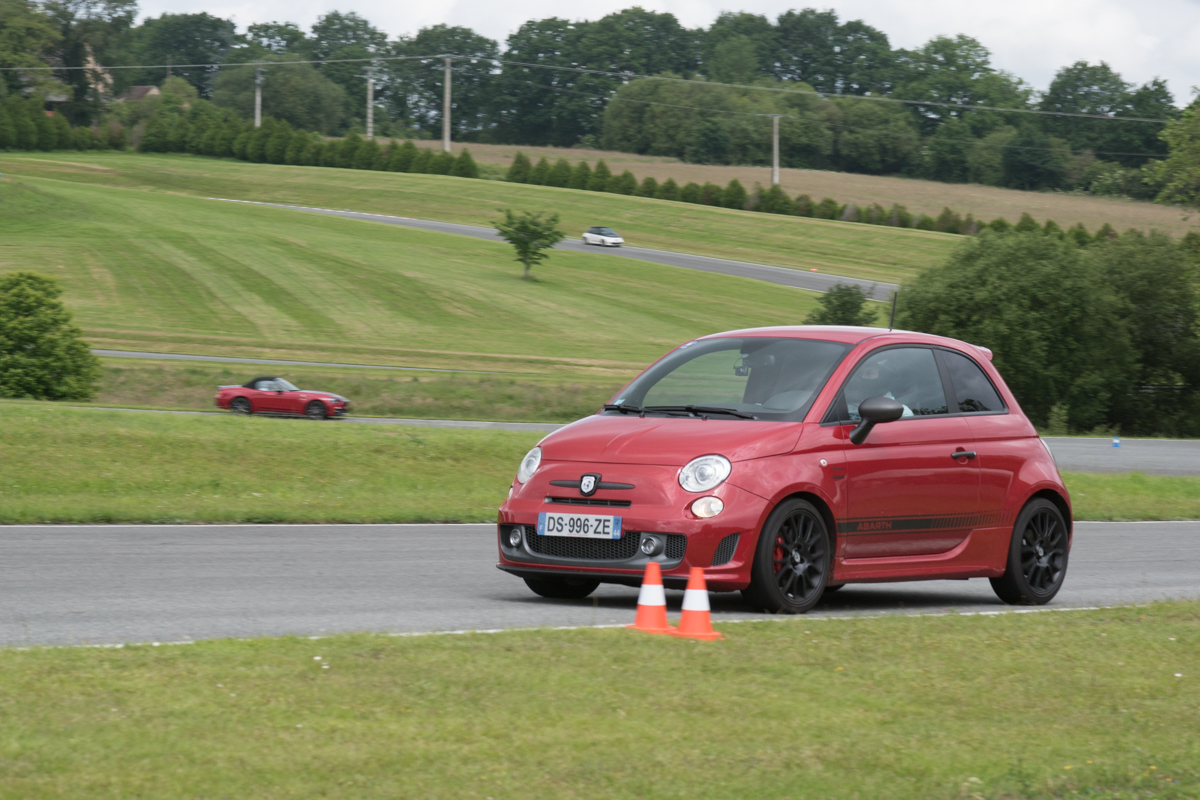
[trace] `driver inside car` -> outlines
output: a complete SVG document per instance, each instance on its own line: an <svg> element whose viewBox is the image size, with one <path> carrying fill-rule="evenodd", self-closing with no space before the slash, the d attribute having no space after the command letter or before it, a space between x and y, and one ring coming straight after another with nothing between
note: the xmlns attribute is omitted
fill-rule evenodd
<svg viewBox="0 0 1200 800"><path fill-rule="evenodd" d="M846 391L847 407L852 419L859 420L858 408L860 403L868 398L880 396L895 400L899 400L892 390L897 389L903 397L905 392L899 384L896 373L878 361L872 360L863 366L848 385ZM908 404L901 402L903 409L902 418L915 416Z"/></svg>

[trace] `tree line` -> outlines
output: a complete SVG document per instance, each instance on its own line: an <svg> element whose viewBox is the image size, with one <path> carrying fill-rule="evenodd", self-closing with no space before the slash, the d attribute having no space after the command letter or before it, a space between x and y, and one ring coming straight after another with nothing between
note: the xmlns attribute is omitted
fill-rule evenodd
<svg viewBox="0 0 1200 800"><path fill-rule="evenodd" d="M382 136L431 137L441 131L442 59L388 60L454 53L453 136L463 141L565 146L599 146L710 163L765 164L770 154L769 121L760 114L780 113L784 166L920 176L937 180L1151 197L1161 194L1173 178L1142 167L1169 154L1170 140L1157 123L1111 120L1125 118L1175 119L1180 113L1162 80L1133 85L1105 64L1080 62L1061 68L1045 92L994 66L987 48L969 36L938 36L916 49L893 48L886 34L860 20L840 20L834 11L791 10L773 19L749 13L724 13L707 28L687 29L671 14L629 8L592 21L529 20L501 44L467 28L438 25L393 39L353 12L330 12L306 31L289 22L254 23L240 34L232 21L205 13L160 15L137 24L134 0L6 0L0 7L0 66L65 68L54 72L1 72L0 94L39 93L73 125L97 125L109 118L112 98L133 85L160 84L169 76L184 78L203 97L246 118L252 113L254 66L181 66L265 62L264 105L268 113L296 128L337 135L363 129L367 66L374 66L377 130ZM1014 112L872 102L863 97L994 107ZM1017 110L1091 114L1110 119L1018 115ZM106 71L65 67L140 65L150 68ZM635 77L645 75L694 79L692 84Z"/></svg>

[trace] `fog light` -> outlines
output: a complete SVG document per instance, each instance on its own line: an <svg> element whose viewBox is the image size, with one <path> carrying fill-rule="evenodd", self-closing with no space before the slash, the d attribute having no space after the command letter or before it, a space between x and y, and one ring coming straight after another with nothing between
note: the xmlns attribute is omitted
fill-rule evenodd
<svg viewBox="0 0 1200 800"><path fill-rule="evenodd" d="M519 527L512 527L507 535L507 543L510 548L519 548L522 540L522 529Z"/></svg>
<svg viewBox="0 0 1200 800"><path fill-rule="evenodd" d="M722 500L713 496L707 496L697 500L692 503L691 508L692 512L698 517L703 518L709 518L714 517L723 511L724 505Z"/></svg>
<svg viewBox="0 0 1200 800"><path fill-rule="evenodd" d="M640 551L645 555L649 557L653 557L663 552L664 547L664 543L661 538L650 536L644 536L641 540L639 547Z"/></svg>

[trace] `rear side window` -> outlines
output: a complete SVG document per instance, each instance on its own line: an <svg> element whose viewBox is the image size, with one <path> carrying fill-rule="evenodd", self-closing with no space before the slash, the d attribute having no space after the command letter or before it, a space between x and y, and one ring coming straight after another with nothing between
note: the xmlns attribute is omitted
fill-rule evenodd
<svg viewBox="0 0 1200 800"><path fill-rule="evenodd" d="M964 413L1005 411L1005 407L995 388L984 372L973 360L959 353L943 350L942 355L954 388L958 411Z"/></svg>
<svg viewBox="0 0 1200 800"><path fill-rule="evenodd" d="M844 387L843 394L850 420L857 422L860 418L857 410L860 403L868 398L882 396L898 400L904 407L903 417L942 415L949 413L941 379L932 350L925 348L889 348L870 354L857 368Z"/></svg>

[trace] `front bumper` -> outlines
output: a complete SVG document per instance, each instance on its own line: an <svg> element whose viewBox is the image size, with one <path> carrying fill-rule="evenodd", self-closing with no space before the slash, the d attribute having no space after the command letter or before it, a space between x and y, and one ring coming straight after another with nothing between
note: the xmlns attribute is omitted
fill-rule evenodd
<svg viewBox="0 0 1200 800"><path fill-rule="evenodd" d="M666 585L683 589L691 567L703 567L709 588L714 591L734 591L749 585L750 567L760 525L768 510L767 501L726 482L709 494L722 498L726 508L716 518L699 519L688 510L692 502L703 495L685 492L677 483L678 467L634 465L593 465L560 462L543 465L525 486L514 483L512 493L499 510L497 531L500 569L523 577L555 575L590 578L610 583L638 585L649 561L659 562ZM612 515L622 517L622 540L600 540L536 535L536 526L539 512ZM632 490L600 489L590 498L582 498L578 489L552 486L550 482L578 481L582 473L602 473L604 482L632 485ZM663 547L659 555L647 556L638 547L643 537L658 537ZM514 526L522 527L518 546L508 546L508 535ZM614 502L627 504L622 506L591 504Z"/></svg>

